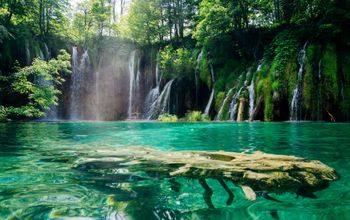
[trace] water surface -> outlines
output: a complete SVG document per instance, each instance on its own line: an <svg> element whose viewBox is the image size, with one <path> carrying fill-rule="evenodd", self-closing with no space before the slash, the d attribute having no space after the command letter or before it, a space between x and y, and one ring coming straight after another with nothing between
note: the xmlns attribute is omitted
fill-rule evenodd
<svg viewBox="0 0 350 220"><path fill-rule="evenodd" d="M350 219L350 124L302 123L170 123L128 122L98 122L94 123L82 122L80 123L26 123L0 124L0 219L151 219L311 219ZM202 196L203 190L198 181L178 178L180 185L175 191L170 182L161 178L141 178L125 175L125 179L118 176L100 174L71 168L75 160L85 151L102 147L117 148L134 145L152 147L163 150L221 150L239 152L253 152L257 150L269 153L293 155L318 160L336 169L342 179L331 184L329 188L315 193L317 199L304 198L288 193L271 196L283 202L279 203L260 198L255 201L249 201L245 199L239 187L228 184L235 196L232 205L226 205L227 195L216 180L208 180L208 184L214 191L212 199L215 209L209 209Z"/></svg>

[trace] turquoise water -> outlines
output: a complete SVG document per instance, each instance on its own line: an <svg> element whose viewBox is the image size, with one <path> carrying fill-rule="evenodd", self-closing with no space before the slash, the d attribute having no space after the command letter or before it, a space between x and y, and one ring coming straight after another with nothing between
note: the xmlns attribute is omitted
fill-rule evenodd
<svg viewBox="0 0 350 220"><path fill-rule="evenodd" d="M300 123L179 123L174 124L123 122L99 123L34 123L0 124L0 219L145 219L295 219L350 219L350 124ZM163 150L221 150L239 152L252 152L258 150L269 153L295 155L309 159L316 159L336 169L342 179L332 183L329 188L315 193L318 199L304 198L288 193L270 195L283 202L276 202L259 197L256 201L249 201L245 199L241 189L231 183L229 185L235 196L232 205L226 205L227 194L216 180L207 180L214 193L211 200L216 209L209 209L203 198L203 189L197 180L177 178L178 186L175 190L172 183L156 176L145 178L128 175L109 175L72 168L74 161L86 151L100 147L116 148L134 145L152 147Z"/></svg>

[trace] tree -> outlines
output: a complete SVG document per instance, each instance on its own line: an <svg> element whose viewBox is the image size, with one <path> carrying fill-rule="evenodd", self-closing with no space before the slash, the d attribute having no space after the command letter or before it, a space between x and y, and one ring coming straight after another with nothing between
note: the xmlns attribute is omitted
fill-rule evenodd
<svg viewBox="0 0 350 220"><path fill-rule="evenodd" d="M6 118L32 118L43 117L51 105L57 105L58 98L57 95L61 92L56 88L65 81L63 76L71 71L68 69L71 67L70 60L70 56L65 50L61 50L57 58L49 61L45 61L38 59L34 60L31 66L18 69L14 75L3 80L7 80L11 87L10 91L11 95L17 95L21 98L20 105L8 106L0 106L0 120L4 120Z"/></svg>

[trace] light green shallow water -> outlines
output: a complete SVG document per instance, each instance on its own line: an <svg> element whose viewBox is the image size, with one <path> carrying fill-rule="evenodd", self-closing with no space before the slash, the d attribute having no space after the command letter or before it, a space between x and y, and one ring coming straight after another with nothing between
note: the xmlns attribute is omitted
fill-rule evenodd
<svg viewBox="0 0 350 220"><path fill-rule="evenodd" d="M170 124L149 123L109 122L105 123L36 123L0 124L0 219L146 219L297 219L350 219L350 124L292 123L181 123ZM228 184L235 196L232 205L226 206L227 195L216 180L207 180L214 193L212 199L215 209L209 209L203 199L203 190L197 180L177 179L181 186L178 190L172 190L169 181L154 177L145 179L128 176L124 178L98 174L82 170L72 169L71 158L77 158L85 150L102 146L115 148L134 145L153 147L164 150L220 150L240 152L250 152L258 150L270 153L294 155L319 160L336 169L342 179L332 183L329 188L315 193L318 199L301 198L288 193L272 196L283 202L279 203L260 198L253 202L245 199L240 189L232 184Z"/></svg>

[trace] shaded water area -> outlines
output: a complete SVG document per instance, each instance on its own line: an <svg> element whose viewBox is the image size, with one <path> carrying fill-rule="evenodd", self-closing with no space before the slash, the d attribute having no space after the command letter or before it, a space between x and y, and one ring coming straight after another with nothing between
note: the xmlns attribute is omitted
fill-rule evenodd
<svg viewBox="0 0 350 220"><path fill-rule="evenodd" d="M34 123L0 124L0 219L155 219L350 219L350 134L350 124L304 123L175 123L171 124L148 122L82 122L78 123ZM152 147L162 150L221 150L239 152L253 152L257 150L269 153L293 155L311 159L319 160L335 169L341 177L338 181L331 183L329 188L315 193L316 199L300 197L289 193L269 195L282 202L273 201L260 197L255 201L246 200L241 189L231 183L226 183L234 195L232 204L226 205L228 195L216 180L207 180L209 187L213 190L212 201L214 208L209 208L203 197L203 189L198 181L181 178L171 181L156 176L149 176L124 169L110 170L107 174L90 166L88 170L72 168L74 161L86 152L100 147L117 149L123 146L141 146Z"/></svg>

